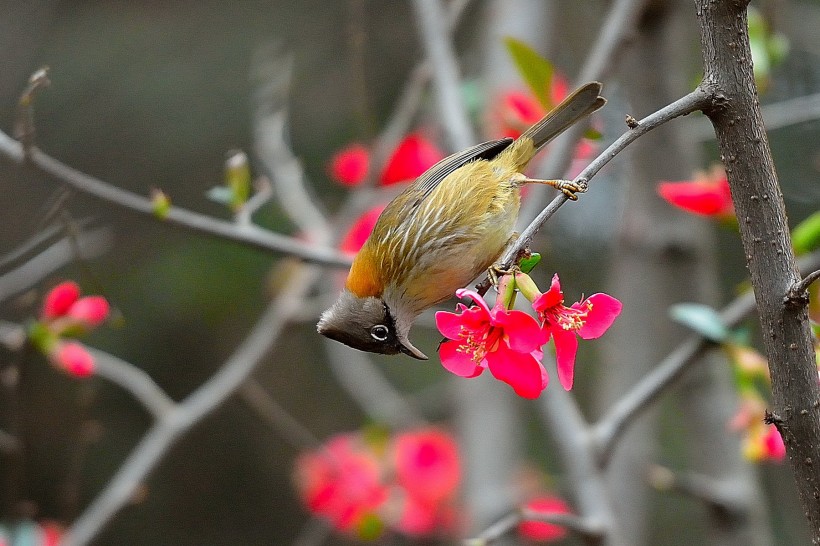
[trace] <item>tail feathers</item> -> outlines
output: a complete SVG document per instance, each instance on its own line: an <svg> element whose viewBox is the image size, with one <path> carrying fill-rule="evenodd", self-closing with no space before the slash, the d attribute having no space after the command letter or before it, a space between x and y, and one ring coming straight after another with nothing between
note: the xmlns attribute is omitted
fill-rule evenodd
<svg viewBox="0 0 820 546"><path fill-rule="evenodd" d="M577 89L552 110L542 119L524 132L520 138L531 138L536 151L579 120L604 106L606 99L600 96L602 84L598 82L590 82Z"/></svg>

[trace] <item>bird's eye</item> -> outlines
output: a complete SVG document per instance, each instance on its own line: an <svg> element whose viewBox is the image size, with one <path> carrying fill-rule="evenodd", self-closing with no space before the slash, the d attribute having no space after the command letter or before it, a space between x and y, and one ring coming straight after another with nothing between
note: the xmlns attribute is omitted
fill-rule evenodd
<svg viewBox="0 0 820 546"><path fill-rule="evenodd" d="M388 327L384 325L376 325L371 328L370 332L372 337L377 341L382 342L387 340L389 332Z"/></svg>

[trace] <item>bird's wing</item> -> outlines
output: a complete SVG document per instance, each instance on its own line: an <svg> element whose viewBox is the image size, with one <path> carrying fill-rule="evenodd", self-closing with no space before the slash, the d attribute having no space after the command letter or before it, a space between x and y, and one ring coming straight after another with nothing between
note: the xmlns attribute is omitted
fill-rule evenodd
<svg viewBox="0 0 820 546"><path fill-rule="evenodd" d="M416 180L407 191L416 197L416 203L420 202L428 195L449 175L462 166L470 162L481 159L489 160L495 157L512 143L513 139L509 137L485 142L449 156L436 163Z"/></svg>

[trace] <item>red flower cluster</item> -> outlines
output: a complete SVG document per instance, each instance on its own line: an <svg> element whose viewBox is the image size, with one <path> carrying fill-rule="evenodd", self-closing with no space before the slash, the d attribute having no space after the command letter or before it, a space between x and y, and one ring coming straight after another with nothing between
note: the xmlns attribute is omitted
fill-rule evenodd
<svg viewBox="0 0 820 546"><path fill-rule="evenodd" d="M735 214L727 177L725 171L722 166L715 166L708 173L697 172L693 180L675 182L663 181L658 184L657 190L660 196L672 205L690 213L725 220L734 218Z"/></svg>
<svg viewBox="0 0 820 546"><path fill-rule="evenodd" d="M444 157L441 151L431 142L416 132L406 136L398 145L386 162L385 167L378 180L380 185L385 186L414 180L437 162ZM360 144L353 144L335 153L328 166L328 173L332 179L345 186L356 186L365 181L370 169L370 153L366 147Z"/></svg>
<svg viewBox="0 0 820 546"><path fill-rule="evenodd" d="M567 391L572 387L577 346L577 335L585 339L593 339L601 336L610 327L621 311L621 302L606 294L596 294L569 307L565 307L558 276L554 276L549 291L542 294L528 275L515 274L515 286L531 301L541 323L522 311L510 310L513 298L498 297L492 310L480 295L470 290L460 290L455 293L459 297L469 297L476 303L469 308L459 303L456 313L436 312L436 323L439 330L448 340L441 345L439 351L443 366L449 371L462 377L475 377L488 368L494 377L510 385L520 397L537 398L547 385L549 376L541 363L543 345L552 337L555 343L559 381ZM499 294L516 294L506 289L513 276L504 276L499 285Z"/></svg>
<svg viewBox="0 0 820 546"><path fill-rule="evenodd" d="M494 377L509 384L520 397L535 398L547 387L548 375L540 361L542 356L541 347L547 340L538 323L533 317L521 311L506 309L502 298L498 298L492 310L477 292L463 289L456 292L457 297L470 297L477 304L468 308L462 304L458 304L457 313L437 312L435 316L437 328L448 340L441 345L439 352L443 366L449 371L462 377L477 377L488 367Z"/></svg>
<svg viewBox="0 0 820 546"><path fill-rule="evenodd" d="M454 503L461 476L460 461L457 445L450 435L437 427L401 432L387 442L368 440L365 434L354 433L342 434L332 438L318 450L302 454L296 461L295 480L300 496L312 514L327 519L337 530L363 538L377 538L385 528L410 536L427 537L452 531L455 523Z"/></svg>
<svg viewBox="0 0 820 546"><path fill-rule="evenodd" d="M66 341L65 338L80 335L97 327L107 319L110 309L107 300L101 296L92 296L80 297L80 287L72 281L66 281L54 287L45 297L39 321L35 322L30 329L29 337L33 344L44 353L55 366L76 377L87 377L95 371L93 358L84 346L75 341Z"/></svg>

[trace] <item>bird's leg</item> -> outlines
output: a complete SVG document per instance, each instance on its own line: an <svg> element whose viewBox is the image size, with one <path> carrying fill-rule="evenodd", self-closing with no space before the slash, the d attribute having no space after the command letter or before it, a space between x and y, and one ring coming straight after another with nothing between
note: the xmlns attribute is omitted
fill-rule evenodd
<svg viewBox="0 0 820 546"><path fill-rule="evenodd" d="M575 181L558 179L551 180L533 179L524 177L518 181L522 184L535 184L533 183L549 185L560 191L568 198L574 201L578 199L576 193L585 193L589 187L586 179L582 178Z"/></svg>

